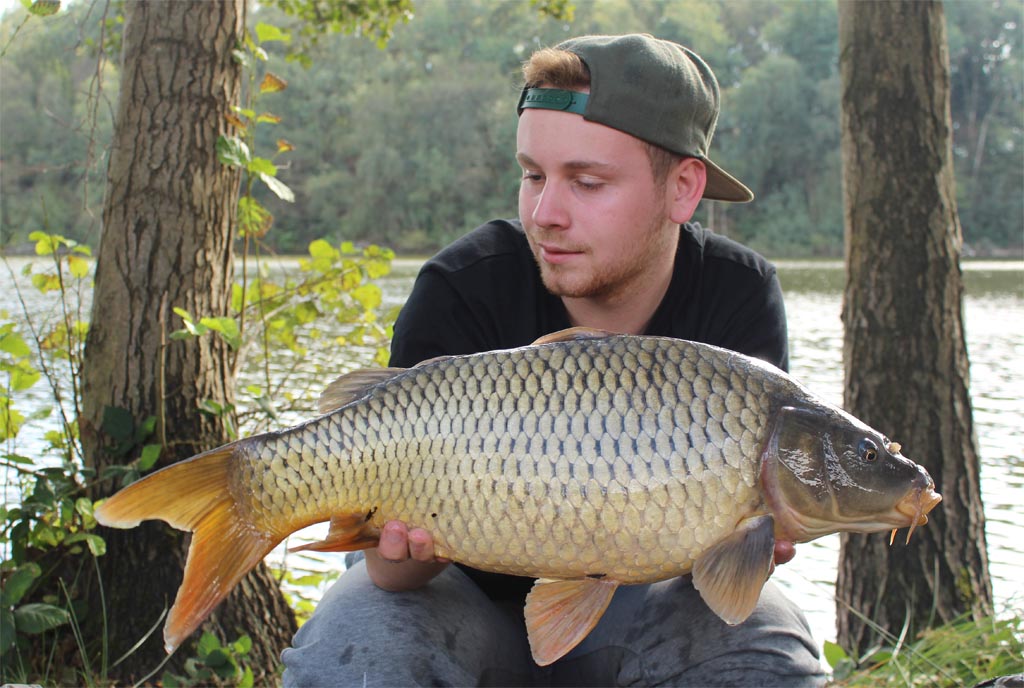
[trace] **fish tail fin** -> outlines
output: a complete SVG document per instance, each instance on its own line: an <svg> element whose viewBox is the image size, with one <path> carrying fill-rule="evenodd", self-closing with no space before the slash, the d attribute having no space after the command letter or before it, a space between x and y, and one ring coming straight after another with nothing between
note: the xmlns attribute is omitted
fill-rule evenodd
<svg viewBox="0 0 1024 688"><path fill-rule="evenodd" d="M202 622L231 589L283 539L284 535L259 529L229 490L232 461L238 443L213 450L163 469L127 487L102 503L95 511L96 518L103 525L128 529L147 519L162 519L174 527L194 533L187 556L183 580L165 624L164 637L167 653L173 652Z"/></svg>

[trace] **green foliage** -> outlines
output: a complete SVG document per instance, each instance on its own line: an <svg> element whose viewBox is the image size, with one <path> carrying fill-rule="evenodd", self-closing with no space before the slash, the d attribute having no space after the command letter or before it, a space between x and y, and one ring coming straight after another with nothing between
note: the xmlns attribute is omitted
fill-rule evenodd
<svg viewBox="0 0 1024 688"><path fill-rule="evenodd" d="M245 103L235 106L230 121L238 134L219 137L216 149L219 162L243 170L242 194L238 206L238 235L241 239L242 271L232 290L231 314L196 316L181 308L173 308L184 326L168 335L171 340L187 340L213 333L225 340L239 363L243 355L264 372L261 382L244 387L252 405L240 415L243 422L257 416L265 423L278 418L279 411L309 402L304 395L281 392L286 379L276 379L270 375L270 360L290 356L295 365L315 366L307 356L310 348L351 344L375 348L374 362L386 365L390 323L397 313L378 313L382 300L380 287L373 282L389 273L393 251L372 245L359 248L347 241L336 246L320 238L309 243L307 257L299 261L298 275L283 274L264 256L271 251L265 244L275 219L256 197L258 181L279 200L291 202L294 194L278 177L277 157L295 148L281 137L270 143L258 134L284 119L263 109L264 97L287 90L287 81L265 69L270 58L264 44L289 42L289 32L261 21L234 54L249 76ZM199 410L223 419L232 437L236 436L235 407L206 400ZM275 151L268 158L255 154L265 146Z"/></svg>
<svg viewBox="0 0 1024 688"><path fill-rule="evenodd" d="M285 14L299 19L298 34L300 39L287 54L288 58L299 62L307 67L312 63L307 51L317 45L322 36L337 33L363 36L375 41L377 46L383 49L393 34L395 26L399 23L409 22L413 15L413 5L411 0L362 0L358 3L335 0L265 0L265 4L276 8ZM259 40L263 42L265 38L261 36Z"/></svg>
<svg viewBox="0 0 1024 688"><path fill-rule="evenodd" d="M288 555L280 566L271 568L275 576L281 585L282 591L290 607L295 611L297 620L300 626L308 620L314 611L316 604L326 591L340 576L342 572L332 568L325 570L323 564L314 558L307 563L302 553Z"/></svg>
<svg viewBox="0 0 1024 688"><path fill-rule="evenodd" d="M742 2L601 0L573 5L562 0L526 0L498 3L476 0L417 4L414 22L412 0L379 0L363 3L299 0L268 0L251 14L251 40L238 49L257 74L249 93L259 94L268 59L287 90L275 94L273 112L243 105L236 116L245 127L225 134L224 157L252 177L256 191L239 209L240 230L266 239L266 246L280 252L301 253L316 237L390 245L402 253L428 254L482 222L515 215L518 178L514 161L518 67L534 48L577 34L646 31L692 46L710 62L722 84L723 108L711 153L714 159L754 188L756 202L743 206L703 204L696 218L773 256L840 255L842 248L837 17L835 0ZM4 84L0 218L10 241L22 241L49 216L53 225L78 241L94 241L99 227L81 207L98 201L103 172L92 167L86 176L72 164L87 157L85 83L95 75L95 49L81 43L69 20L81 21L86 3L77 3L23 31L1 63ZM1024 222L1024 83L1021 79L1019 4L985 0L945 4L949 36L958 204L968 251L1020 251ZM278 150L275 122L288 122L291 151ZM101 107L93 140L103 140L107 112ZM385 51L366 40L391 36ZM86 25L86 38L99 42L99 33Z"/></svg>
<svg viewBox="0 0 1024 688"><path fill-rule="evenodd" d="M205 632L196 647L196 656L185 660L185 676L179 675L166 671L162 674L161 681L164 688L184 688L192 686L233 686L239 688L253 688L254 678L251 668L244 664L244 658L252 648L252 642L248 635L243 635L232 643L223 646L213 633Z"/></svg>
<svg viewBox="0 0 1024 688"><path fill-rule="evenodd" d="M963 617L943 625L923 631L914 642L904 643L894 639L892 644L878 646L860 658L852 657L836 643L825 642L824 656L833 670L833 686L851 687L909 687L913 686L946 687L971 686L989 678L1020 673L1024 656L1024 623L1019 613L1011 613L1006 619L986 618L975 620Z"/></svg>

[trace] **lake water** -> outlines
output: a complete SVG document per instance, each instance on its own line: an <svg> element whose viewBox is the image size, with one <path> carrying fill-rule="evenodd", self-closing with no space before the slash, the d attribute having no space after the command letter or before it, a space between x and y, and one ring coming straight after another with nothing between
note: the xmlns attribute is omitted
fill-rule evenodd
<svg viewBox="0 0 1024 688"><path fill-rule="evenodd" d="M987 541L997 607L1001 614L1021 614L1024 607L1024 585L1020 573L1024 566L1024 391L1021 387L1021 372L1024 359L1024 262L972 262L964 265L966 291L965 311L975 424L982 461L982 487L987 523ZM778 262L789 314L792 374L830 402L841 404L843 390L841 296L845 278L842 262ZM773 577L805 611L819 642L835 639L833 594L839 539L837 534L799 546L796 560L778 569ZM270 556L294 571L343 569L341 554L302 553L285 555L283 546ZM401 304L406 298L419 265L417 261L398 260L392 273L382 280L386 304ZM339 373L369 364L369 352L331 349L310 355L332 357ZM47 389L41 382L14 403L26 416L35 408L50 403ZM49 426L26 426L18 440L17 452L29 455L42 444L42 434ZM53 314L53 303L24 288L30 311L38 315ZM17 319L21 310L12 288L0 288L0 311L6 310ZM292 536L289 546L299 540L322 538L327 526L319 525ZM300 391L323 383L303 378L300 369L288 385ZM11 488L13 476L3 475L6 499L17 498ZM323 588L293 589L306 597L317 598ZM271 370L284 377L292 364L283 362ZM0 284L9 285L10 273L0 265ZM16 275L27 259L11 259ZM283 418L286 423L299 421L303 414ZM312 393L309 415L313 413Z"/></svg>

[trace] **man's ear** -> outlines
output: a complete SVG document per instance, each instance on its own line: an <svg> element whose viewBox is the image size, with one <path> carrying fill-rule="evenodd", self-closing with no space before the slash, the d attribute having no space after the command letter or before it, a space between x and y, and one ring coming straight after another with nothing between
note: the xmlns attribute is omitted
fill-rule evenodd
<svg viewBox="0 0 1024 688"><path fill-rule="evenodd" d="M681 224L691 219L702 197L706 183L706 168L703 162L696 158L688 157L680 160L672 166L667 176L665 188L667 206L669 210L669 217L673 222Z"/></svg>

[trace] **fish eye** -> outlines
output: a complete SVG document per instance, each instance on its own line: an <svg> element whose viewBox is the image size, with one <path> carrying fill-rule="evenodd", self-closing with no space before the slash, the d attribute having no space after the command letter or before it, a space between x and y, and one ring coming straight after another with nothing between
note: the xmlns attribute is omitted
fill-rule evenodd
<svg viewBox="0 0 1024 688"><path fill-rule="evenodd" d="M878 457L878 450L876 444L871 440L866 438L861 440L859 447L859 454L866 462L875 462Z"/></svg>

